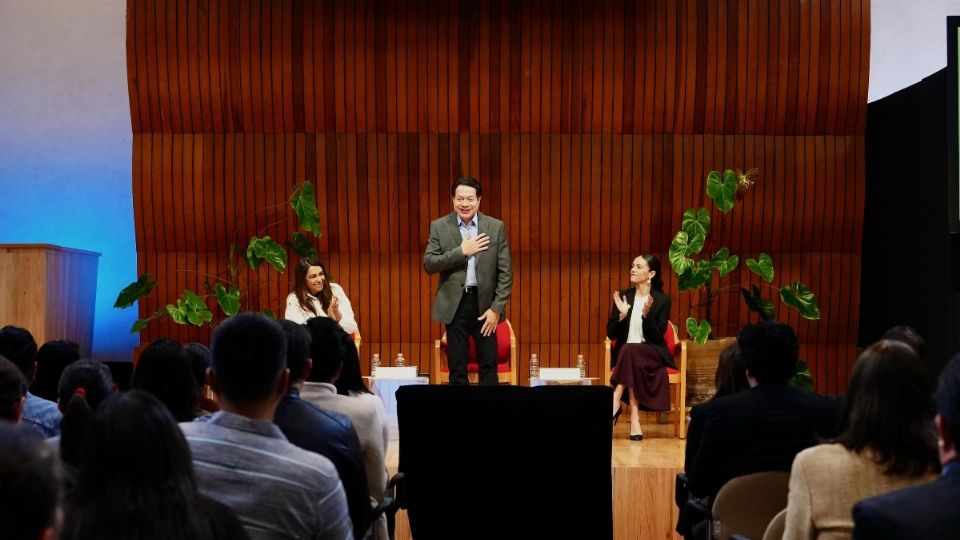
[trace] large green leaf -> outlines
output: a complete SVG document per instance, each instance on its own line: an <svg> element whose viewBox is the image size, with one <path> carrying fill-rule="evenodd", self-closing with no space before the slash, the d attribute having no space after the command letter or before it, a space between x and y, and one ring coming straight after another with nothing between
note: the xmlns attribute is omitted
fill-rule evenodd
<svg viewBox="0 0 960 540"><path fill-rule="evenodd" d="M741 292L746 304L751 311L759 314L762 320L766 321L773 320L775 316L775 309L772 303L761 296L759 287L755 285L751 285L751 291L745 288L741 288Z"/></svg>
<svg viewBox="0 0 960 540"><path fill-rule="evenodd" d="M227 316L233 316L239 311L240 305L240 290L235 286L231 284L229 291L223 287L220 283L217 283L214 288L218 304Z"/></svg>
<svg viewBox="0 0 960 540"><path fill-rule="evenodd" d="M126 308L131 306L140 298L147 296L157 285L156 281L150 282L150 274L144 274L139 277L137 281L131 283L120 292L114 304L114 308Z"/></svg>
<svg viewBox="0 0 960 540"><path fill-rule="evenodd" d="M711 221L709 213L706 208L700 208L695 211L691 208L685 211L682 216L681 226L681 230L687 233L689 238L700 237L704 237L709 233Z"/></svg>
<svg viewBox="0 0 960 540"><path fill-rule="evenodd" d="M165 308L173 320L179 324L191 324L197 326L212 321L212 313L201 298L188 289L184 291L180 298L178 298L176 305L168 304Z"/></svg>
<svg viewBox="0 0 960 540"><path fill-rule="evenodd" d="M689 338L700 344L706 343L712 330L710 323L705 319L699 322L691 316L686 321L686 327Z"/></svg>
<svg viewBox="0 0 960 540"><path fill-rule="evenodd" d="M726 213L733 209L738 185L738 180L736 174L733 170L725 170L722 175L717 171L711 171L707 177L707 194L714 202L718 209Z"/></svg>
<svg viewBox="0 0 960 540"><path fill-rule="evenodd" d="M320 223L320 217L316 205L314 188L312 182L306 181L295 186L292 195L291 205L298 219L299 226L303 229L317 237L321 236Z"/></svg>
<svg viewBox="0 0 960 540"><path fill-rule="evenodd" d="M294 231L290 240L286 240L286 246L302 257L315 257L318 252L310 240L298 231Z"/></svg>
<svg viewBox="0 0 960 540"><path fill-rule="evenodd" d="M152 315L146 318L138 319L132 326L129 333L138 333L144 329L149 323L155 319L161 318L168 315L167 311L165 309L161 309L156 312Z"/></svg>
<svg viewBox="0 0 960 540"><path fill-rule="evenodd" d="M246 258L249 265L252 269L258 268L261 263L266 261L278 271L283 272L287 262L287 254L281 245L274 241L268 236L260 238L255 236L251 238L246 251Z"/></svg>
<svg viewBox="0 0 960 540"><path fill-rule="evenodd" d="M685 232L679 231L671 242L668 253L668 256L671 266L673 272L678 275L690 268L693 262L688 256L690 252L689 235Z"/></svg>
<svg viewBox="0 0 960 540"><path fill-rule="evenodd" d="M736 255L730 255L728 248L720 248L710 261L712 267L718 270L719 274L719 277L724 277L736 268L739 263L739 257Z"/></svg>
<svg viewBox="0 0 960 540"><path fill-rule="evenodd" d="M765 253L760 253L758 260L750 259L747 260L747 267L753 272L762 278L765 282L770 283L774 277L774 270L771 257Z"/></svg>
<svg viewBox="0 0 960 540"><path fill-rule="evenodd" d="M802 361L798 361L796 371L792 377L790 382L794 385L809 390L813 390L813 382L811 373L806 363Z"/></svg>
<svg viewBox="0 0 960 540"><path fill-rule="evenodd" d="M791 285L783 286L780 290L780 296L782 301L786 304L798 310L801 316L810 320L816 320L820 318L820 313L816 301L814 293L800 281L795 281Z"/></svg>
<svg viewBox="0 0 960 540"><path fill-rule="evenodd" d="M708 263L702 261L692 265L684 272L678 276L678 284L681 292L696 289L709 282L711 278L711 272L712 266Z"/></svg>

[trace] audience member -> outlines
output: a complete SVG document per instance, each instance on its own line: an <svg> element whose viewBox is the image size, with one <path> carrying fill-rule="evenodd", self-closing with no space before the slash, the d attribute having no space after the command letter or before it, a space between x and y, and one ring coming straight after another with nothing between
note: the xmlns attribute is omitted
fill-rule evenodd
<svg viewBox="0 0 960 540"><path fill-rule="evenodd" d="M960 464L957 447L960 442L960 354L954 356L943 370L935 396L936 409L935 424L938 436L939 461L943 465L940 477L935 481L868 498L856 504L853 510L854 529L853 539L915 539L934 540L955 538L960 527Z"/></svg>
<svg viewBox="0 0 960 540"><path fill-rule="evenodd" d="M23 374L17 366L4 357L0 355L0 419L16 423L21 421L27 388L27 382Z"/></svg>
<svg viewBox="0 0 960 540"><path fill-rule="evenodd" d="M63 371L67 366L79 359L79 347L77 343L67 340L50 340L39 347L36 356L36 376L29 390L38 397L55 402L58 397L58 384Z"/></svg>
<svg viewBox="0 0 960 540"><path fill-rule="evenodd" d="M840 417L840 435L830 444L823 444L801 451L794 460L791 472L784 539L849 538L853 528L851 513L854 504L862 498L931 480L939 468L929 386L926 370L915 351L905 343L883 339L867 348L854 365L848 384L846 398Z"/></svg>
<svg viewBox="0 0 960 540"><path fill-rule="evenodd" d="M159 399L170 411L178 422L190 421L203 414L198 407L199 395L190 360L183 347L177 342L167 339L159 339L149 344L141 353L131 378L131 388L146 391Z"/></svg>
<svg viewBox="0 0 960 540"><path fill-rule="evenodd" d="M6 540L54 540L58 538L62 519L61 500L61 468L54 449L49 445L30 427L16 425L6 422L0 422L0 535Z"/></svg>
<svg viewBox="0 0 960 540"><path fill-rule="evenodd" d="M288 390L281 400L276 412L274 421L290 442L304 449L323 455L332 461L344 486L355 538L362 538L369 524L370 499L360 442L350 419L346 415L321 408L314 404L299 397L306 377L313 366L310 357L311 336L304 326L288 320L280 320L287 337L287 367L290 372Z"/></svg>
<svg viewBox="0 0 960 540"><path fill-rule="evenodd" d="M58 404L63 413L59 446L61 458L68 467L67 471L68 479L73 477L76 470L80 465L80 449L84 442L93 413L102 402L115 393L110 370L105 364L91 360L79 360L66 368L60 380Z"/></svg>
<svg viewBox="0 0 960 540"><path fill-rule="evenodd" d="M356 363L359 370L356 348L346 332L334 321L325 317L315 317L308 321L307 326L312 338L311 349L312 369L307 381L320 381L304 383L300 398L314 403L321 408L335 411L347 415L351 420L360 440L370 495L379 503L383 500L388 478L386 469L385 458L389 434L383 402L371 394L366 394L370 398L346 390L349 395L339 394L337 388L333 383L339 378L345 364ZM385 534L386 520L378 527L379 535Z"/></svg>
<svg viewBox="0 0 960 540"><path fill-rule="evenodd" d="M277 406L288 387L287 352L286 337L281 326L275 321L257 313L241 313L222 322L214 332L212 344L212 367L208 374L208 382L218 397L222 411L180 425L190 446L201 493L231 506L252 538L294 538L339 539L353 537L345 493L335 468L328 458L302 449L288 442L273 420Z"/></svg>
<svg viewBox="0 0 960 540"><path fill-rule="evenodd" d="M724 483L734 477L761 471L789 471L795 455L800 451L818 443L818 435L828 437L835 434L837 411L836 401L789 384L798 362L798 340L792 329L784 323L765 321L741 329L737 340L750 388L741 392L718 399L713 403L706 419L698 450L688 471L688 486L693 496L712 498Z"/></svg>
<svg viewBox="0 0 960 540"><path fill-rule="evenodd" d="M719 357L715 377L715 393L708 401L691 407L685 450L685 465L684 470L689 470L699 445L703 425L714 402L720 398L740 392L750 387L746 377L746 369L741 359L738 345L734 342L723 350Z"/></svg>
<svg viewBox="0 0 960 540"><path fill-rule="evenodd" d="M174 418L165 405L149 393L133 390L105 401L95 414L81 452L82 464L75 486L67 502L63 540L103 539L166 540L200 540L248 538L236 515L229 508L198 493L188 445Z"/></svg>
<svg viewBox="0 0 960 540"><path fill-rule="evenodd" d="M204 344L197 342L191 342L184 346L185 351L190 360L192 372L198 389L198 393L200 397L198 406L200 410L206 414L218 411L219 407L215 400L209 398L208 385L206 384L207 372L211 365L211 354L209 348Z"/></svg>
<svg viewBox="0 0 960 540"><path fill-rule="evenodd" d="M0 329L0 354L18 366L27 380L28 386L34 379L36 375L36 361L37 345L32 335L25 329L9 325ZM60 434L61 413L54 402L34 395L28 392L26 400L23 407L22 422L33 428L46 439Z"/></svg>

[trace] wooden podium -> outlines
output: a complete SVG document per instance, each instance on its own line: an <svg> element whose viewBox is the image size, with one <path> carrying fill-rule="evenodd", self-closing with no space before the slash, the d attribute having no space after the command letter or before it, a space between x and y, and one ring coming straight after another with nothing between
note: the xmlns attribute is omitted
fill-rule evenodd
<svg viewBox="0 0 960 540"><path fill-rule="evenodd" d="M0 244L0 327L11 324L30 330L38 345L50 340L65 339L78 343L80 358L89 358L92 350L94 314L99 253L44 244Z"/></svg>

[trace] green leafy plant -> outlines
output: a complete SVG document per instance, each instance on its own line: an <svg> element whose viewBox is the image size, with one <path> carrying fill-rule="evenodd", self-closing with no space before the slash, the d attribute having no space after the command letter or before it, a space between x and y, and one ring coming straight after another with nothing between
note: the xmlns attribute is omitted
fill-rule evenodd
<svg viewBox="0 0 960 540"><path fill-rule="evenodd" d="M690 311L702 308L705 316L701 319L687 317L685 326L689 338L699 343L705 343L713 331L714 314L712 308L718 295L736 291L736 285L719 287L720 280L726 277L738 267L740 258L724 247L713 250L713 239L709 237L712 224L711 214L706 208L688 209L682 214L680 230L674 236L667 255L672 269L677 276L680 292L699 291L699 301L690 306ZM746 261L746 267L762 281L761 285L752 284L739 290L748 309L764 320L773 320L776 315L774 304L763 295L766 291L775 290L784 304L798 311L803 318L814 320L820 317L814 293L799 280L778 287L774 285L775 271L772 259L767 253L760 253L756 259L751 258ZM709 172L706 181L706 194L713 202L721 219L735 207L737 199L754 185L757 169L752 169L746 173L730 170Z"/></svg>
<svg viewBox="0 0 960 540"><path fill-rule="evenodd" d="M155 320L170 317L175 323L199 326L212 322L214 315L207 304L207 297L214 297L224 316L231 316L239 312L242 306L242 295L239 286L240 273L244 267L256 271L264 262L282 274L287 266L288 252L281 244L263 233L283 223L286 219L280 219L267 225L257 234L250 237L245 250L236 240L228 246L228 269L213 276L214 283L204 283L207 294L201 296L188 289L184 290L174 304L168 304L147 317L137 320L131 328L131 333L140 332ZM315 189L311 182L307 181L293 186L290 199L279 205L261 210L261 212L277 212L288 204L296 215L298 226L315 238L321 237L320 218L315 199ZM125 287L118 295L114 308L125 309L151 294L158 283L148 274L143 274L134 282ZM311 239L299 231L294 231L285 243L286 247L298 255L304 257L314 257L318 253ZM261 311L275 320L276 316L270 309Z"/></svg>

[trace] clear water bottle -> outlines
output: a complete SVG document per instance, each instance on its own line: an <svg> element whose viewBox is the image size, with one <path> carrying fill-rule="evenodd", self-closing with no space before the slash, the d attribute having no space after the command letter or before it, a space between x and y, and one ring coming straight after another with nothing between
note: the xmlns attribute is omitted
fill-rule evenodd
<svg viewBox="0 0 960 540"><path fill-rule="evenodd" d="M398 353L398 354L395 361L395 366L398 367L405 367L405 359L402 353Z"/></svg>
<svg viewBox="0 0 960 540"><path fill-rule="evenodd" d="M371 363L370 375L372 378L376 378L376 373L381 364L380 355L378 354L374 354Z"/></svg>
<svg viewBox="0 0 960 540"><path fill-rule="evenodd" d="M538 358L536 354L532 354L529 363L529 374L531 380L539 379L540 373L540 367Z"/></svg>
<svg viewBox="0 0 960 540"><path fill-rule="evenodd" d="M583 354L578 354L577 359L577 367L579 371L579 375L580 379L584 379L586 375L585 366L585 362Z"/></svg>

